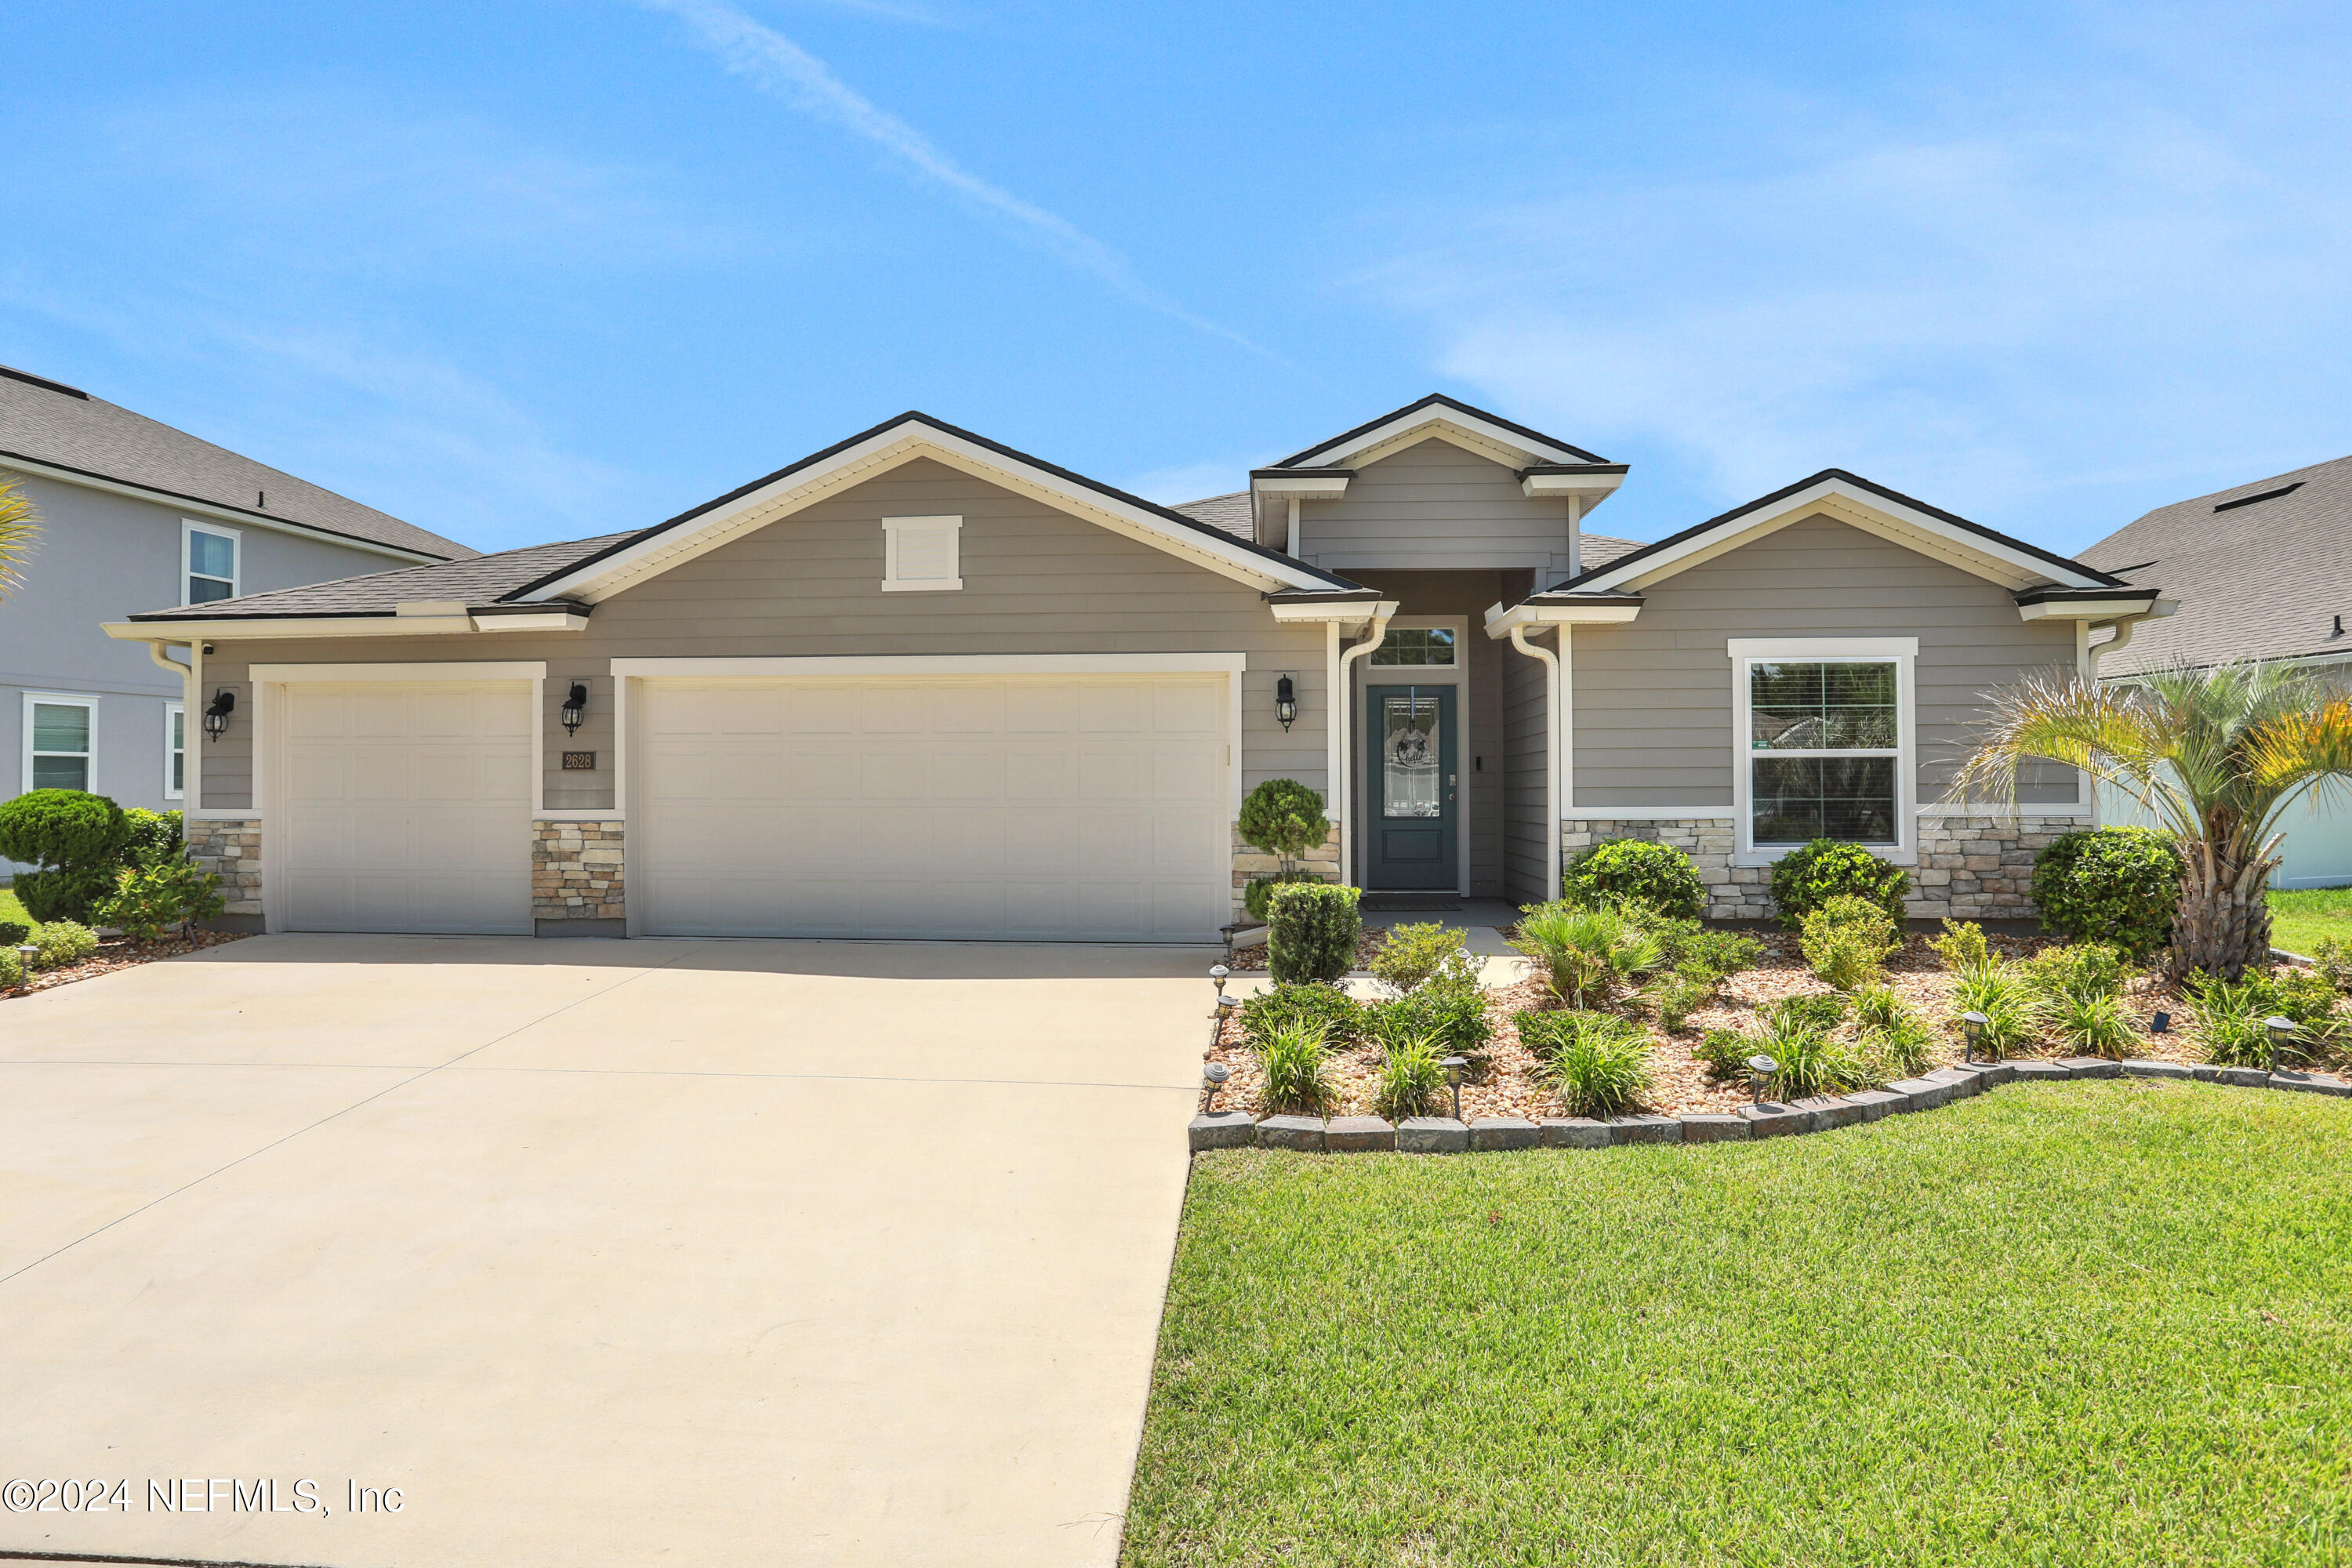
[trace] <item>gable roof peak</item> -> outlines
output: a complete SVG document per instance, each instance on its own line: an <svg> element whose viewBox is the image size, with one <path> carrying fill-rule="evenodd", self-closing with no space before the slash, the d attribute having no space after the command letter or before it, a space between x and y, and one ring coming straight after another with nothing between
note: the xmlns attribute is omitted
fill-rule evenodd
<svg viewBox="0 0 2352 1568"><path fill-rule="evenodd" d="M1504 448L1523 453L1534 464L1599 464L1607 460L1591 452L1440 393L1433 393L1280 460L1273 467L1282 468L1344 467L1353 457L1425 424L1440 423Z"/></svg>

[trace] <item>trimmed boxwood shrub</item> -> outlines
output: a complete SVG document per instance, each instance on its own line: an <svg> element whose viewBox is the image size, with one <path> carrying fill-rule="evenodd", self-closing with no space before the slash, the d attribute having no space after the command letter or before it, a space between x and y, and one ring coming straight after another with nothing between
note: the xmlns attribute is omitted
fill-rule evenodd
<svg viewBox="0 0 2352 1568"><path fill-rule="evenodd" d="M1278 871L1249 879L1244 888L1244 907L1249 919L1264 923L1269 917L1269 902L1274 888L1289 883L1318 882L1322 879L1314 873L1302 868Z"/></svg>
<svg viewBox="0 0 2352 1568"><path fill-rule="evenodd" d="M1846 895L1864 899L1885 910L1900 931L1906 914L1904 902L1909 885L1907 872L1878 858L1860 844L1823 837L1815 839L1774 861L1770 868L1769 889L1784 925L1801 930L1805 918L1833 898Z"/></svg>
<svg viewBox="0 0 2352 1568"><path fill-rule="evenodd" d="M38 868L15 876L14 888L20 901L36 921L86 919L90 904L111 890L132 830L121 809L109 798L79 790L46 789L27 792L0 805L0 857Z"/></svg>
<svg viewBox="0 0 2352 1568"><path fill-rule="evenodd" d="M1563 896L1582 902L1640 902L1666 914L1693 921L1699 917L1705 905L1706 887L1691 858L1679 847L1651 840L1614 839L1592 845L1577 855L1563 872Z"/></svg>
<svg viewBox="0 0 2352 1568"><path fill-rule="evenodd" d="M1276 984L1337 981L1353 966L1361 928L1359 889L1321 883L1294 883L1276 888L1269 901L1269 970Z"/></svg>
<svg viewBox="0 0 2352 1568"><path fill-rule="evenodd" d="M1332 1045L1351 1045L1362 1038L1366 1022L1363 1006L1338 986L1329 984L1281 984L1244 1000L1240 1012L1244 1036L1255 1043L1274 1030L1302 1022L1318 1025Z"/></svg>
<svg viewBox="0 0 2352 1568"><path fill-rule="evenodd" d="M2137 958L2147 955L2168 941L2178 904L2183 867L2179 851L2169 837L2153 828L2113 826L2063 834L2036 855L2031 891L2045 929L2076 941L2095 941L2119 946Z"/></svg>

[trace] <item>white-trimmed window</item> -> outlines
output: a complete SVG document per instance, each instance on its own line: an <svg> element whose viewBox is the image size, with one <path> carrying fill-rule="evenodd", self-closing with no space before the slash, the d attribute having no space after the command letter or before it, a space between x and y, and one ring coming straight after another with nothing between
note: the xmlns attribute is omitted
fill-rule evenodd
<svg viewBox="0 0 2352 1568"><path fill-rule="evenodd" d="M241 591L241 535L237 530L184 520L184 604L195 605L237 597Z"/></svg>
<svg viewBox="0 0 2352 1568"><path fill-rule="evenodd" d="M886 574L882 586L885 591L959 591L963 585L960 572L960 516L883 518L886 544Z"/></svg>
<svg viewBox="0 0 2352 1568"><path fill-rule="evenodd" d="M1912 669L1917 640L1909 638L1829 638L1822 639L1733 639L1728 645L1735 671L1736 783L1741 850L1765 858L1816 837L1842 838L1899 856L1912 849L1916 710Z"/></svg>
<svg viewBox="0 0 2352 1568"><path fill-rule="evenodd" d="M1453 668L1457 664L1459 634L1453 626L1391 626L1381 644L1368 656L1370 665L1385 668Z"/></svg>
<svg viewBox="0 0 2352 1568"><path fill-rule="evenodd" d="M183 799L185 794L185 711L184 703L171 702L164 705L163 735L163 796L168 799Z"/></svg>
<svg viewBox="0 0 2352 1568"><path fill-rule="evenodd" d="M26 692L23 694L23 789L51 789L89 790L93 788L97 698L80 695Z"/></svg>

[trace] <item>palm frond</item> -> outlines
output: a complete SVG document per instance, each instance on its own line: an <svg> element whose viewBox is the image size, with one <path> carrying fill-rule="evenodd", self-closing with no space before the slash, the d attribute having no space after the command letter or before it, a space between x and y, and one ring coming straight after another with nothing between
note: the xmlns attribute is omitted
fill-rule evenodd
<svg viewBox="0 0 2352 1568"><path fill-rule="evenodd" d="M0 479L0 598L24 584L22 566L40 535L38 511L16 481Z"/></svg>

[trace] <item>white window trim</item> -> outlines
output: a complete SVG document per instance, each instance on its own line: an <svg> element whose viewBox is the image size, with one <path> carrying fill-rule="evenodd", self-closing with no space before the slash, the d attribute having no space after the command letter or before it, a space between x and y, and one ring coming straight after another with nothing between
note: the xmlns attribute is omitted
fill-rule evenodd
<svg viewBox="0 0 2352 1568"><path fill-rule="evenodd" d="M21 790L27 793L34 789L34 706L38 704L82 706L88 712L85 787L94 793L98 779L99 695L26 690L21 693ZM66 756L72 753L48 753Z"/></svg>
<svg viewBox="0 0 2352 1568"><path fill-rule="evenodd" d="M961 573L961 530L962 519L960 515L887 518L882 519L886 542L886 573L881 587L886 592L957 591L964 587ZM900 530L946 530L955 551L957 575L947 578L906 580L899 577L898 563Z"/></svg>
<svg viewBox="0 0 2352 1568"><path fill-rule="evenodd" d="M164 704L163 713L162 794L165 800L184 800L186 794L185 789L188 749L186 745L185 703L178 701L169 701ZM172 760L176 751L183 757L182 787L173 788ZM179 720L179 745L174 744L174 718Z"/></svg>
<svg viewBox="0 0 2352 1568"><path fill-rule="evenodd" d="M1439 679L1456 676L1466 668L1468 616L1396 616L1389 624L1389 637L1392 638L1398 631L1443 629L1454 633L1454 661L1447 666L1382 664L1378 662L1381 649L1376 649L1362 661L1367 668L1402 673L1427 673ZM1383 649L1389 645L1384 637Z"/></svg>
<svg viewBox="0 0 2352 1568"><path fill-rule="evenodd" d="M229 579L231 598L243 596L242 575L244 558L241 531L218 524L183 518L183 544L182 558L183 604L195 603L188 591L191 581L200 575L217 582L212 574L195 574L193 570L193 536L199 532L227 538L232 543L233 570Z"/></svg>
<svg viewBox="0 0 2352 1568"><path fill-rule="evenodd" d="M1727 643L1733 683L1733 778L1736 834L1735 867L1763 867L1787 853L1791 845L1759 846L1753 842L1752 761L1759 754L1751 748L1751 667L1758 662L1893 662L1898 673L1898 743L1895 748L1896 797L1895 807L1895 845L1866 847L1874 855L1895 864L1916 865L1917 852L1916 638L1735 638ZM1837 754L1806 751L1780 755ZM1598 806L1590 815L1606 815Z"/></svg>

